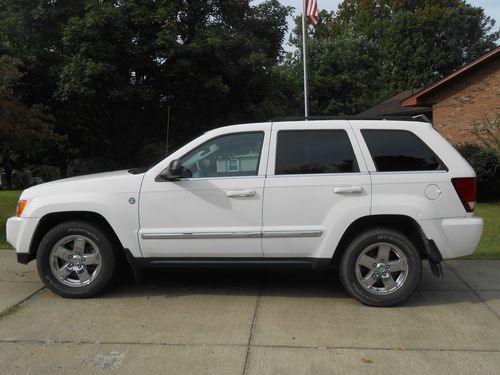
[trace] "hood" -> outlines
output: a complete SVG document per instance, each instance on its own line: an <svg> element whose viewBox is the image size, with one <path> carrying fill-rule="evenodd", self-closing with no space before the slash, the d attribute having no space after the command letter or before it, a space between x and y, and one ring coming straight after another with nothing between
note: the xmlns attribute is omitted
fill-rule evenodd
<svg viewBox="0 0 500 375"><path fill-rule="evenodd" d="M87 192L133 193L138 192L145 173L132 175L125 170L120 171L108 172L81 176L63 179L37 185L27 189L21 194L21 199L27 199L48 194Z"/></svg>

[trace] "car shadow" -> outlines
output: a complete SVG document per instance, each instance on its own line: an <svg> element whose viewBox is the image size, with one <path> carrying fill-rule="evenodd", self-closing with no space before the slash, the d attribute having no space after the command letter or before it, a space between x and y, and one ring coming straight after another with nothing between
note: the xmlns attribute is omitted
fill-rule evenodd
<svg viewBox="0 0 500 375"><path fill-rule="evenodd" d="M352 299L345 291L342 286L336 269L331 269L323 271L302 269L219 269L176 268L172 269L147 269L143 281L137 282L130 275L123 277L98 298L112 299L117 298L141 298L156 297L175 298L187 296L198 295L253 296L300 298L329 298L341 300ZM477 303L488 302L463 283L446 286L447 279L446 272L444 280L434 277L428 270L424 269L423 279L416 291L408 300L399 306L404 308L465 303ZM448 271L448 278L454 277ZM496 297L492 296L489 298L496 301Z"/></svg>
<svg viewBox="0 0 500 375"><path fill-rule="evenodd" d="M175 268L171 269L147 269L143 280L139 282L134 281L132 277L128 276L117 282L102 295L103 298L139 297L164 295L169 298L178 296L204 294L249 296L268 295L279 295L289 297L314 297L347 296L343 289L336 273L331 271L320 271L296 269L290 270L234 269L200 268Z"/></svg>

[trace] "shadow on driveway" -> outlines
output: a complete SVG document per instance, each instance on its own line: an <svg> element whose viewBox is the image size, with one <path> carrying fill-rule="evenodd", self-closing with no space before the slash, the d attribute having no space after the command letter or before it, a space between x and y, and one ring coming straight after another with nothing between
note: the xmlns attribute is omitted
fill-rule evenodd
<svg viewBox="0 0 500 375"><path fill-rule="evenodd" d="M329 298L341 300L352 299L345 291L342 286L336 269L321 271L298 269L257 270L253 269L219 269L173 268L171 269L149 269L145 270L144 280L135 283L131 275L124 276L98 298L128 298L154 296L164 296L168 298L197 295L219 295L285 297L292 298ZM490 291L498 290L498 294L488 294L484 296L464 282L454 269L446 267L444 279L435 278L426 267L424 267L422 280L415 294L400 306L405 307L429 306L462 303L479 303L491 301L500 302L500 289L497 284L486 290ZM446 294L446 298L440 297Z"/></svg>

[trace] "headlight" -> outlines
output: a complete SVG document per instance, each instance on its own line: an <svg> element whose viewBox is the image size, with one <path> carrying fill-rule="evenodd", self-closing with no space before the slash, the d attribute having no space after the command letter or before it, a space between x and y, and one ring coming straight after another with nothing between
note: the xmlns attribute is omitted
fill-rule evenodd
<svg viewBox="0 0 500 375"><path fill-rule="evenodd" d="M17 204L16 215L18 217L20 217L22 214L27 203L27 200L19 200Z"/></svg>

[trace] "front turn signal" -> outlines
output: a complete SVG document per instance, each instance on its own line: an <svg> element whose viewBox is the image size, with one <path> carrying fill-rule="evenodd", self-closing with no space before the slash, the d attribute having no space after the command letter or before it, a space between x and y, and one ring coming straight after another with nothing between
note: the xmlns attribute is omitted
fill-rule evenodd
<svg viewBox="0 0 500 375"><path fill-rule="evenodd" d="M26 200L19 200L17 206L16 212L16 216L19 217L22 215L22 211L23 212L27 202Z"/></svg>

